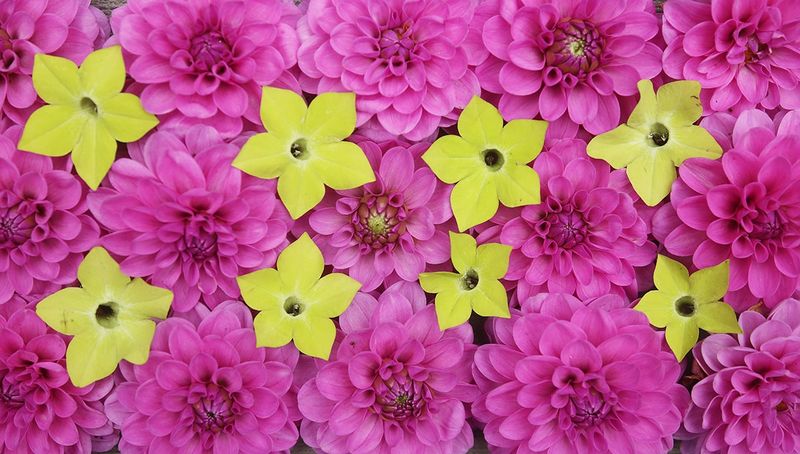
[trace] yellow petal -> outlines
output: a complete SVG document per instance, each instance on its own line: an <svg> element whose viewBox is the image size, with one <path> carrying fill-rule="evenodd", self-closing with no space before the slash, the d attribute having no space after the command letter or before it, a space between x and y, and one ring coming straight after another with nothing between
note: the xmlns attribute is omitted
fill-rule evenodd
<svg viewBox="0 0 800 454"><path fill-rule="evenodd" d="M695 317L700 328L711 333L741 333L742 331L738 322L735 312L731 306L722 302L703 303L698 305Z"/></svg>
<svg viewBox="0 0 800 454"><path fill-rule="evenodd" d="M694 346L697 343L699 334L697 324L693 318L682 318L682 319L668 325L666 329L666 339L669 346L679 361L683 360L686 355Z"/></svg>
<svg viewBox="0 0 800 454"><path fill-rule="evenodd" d="M120 359L124 359L131 363L140 365L146 363L148 359L151 345L155 330L155 322L148 320L132 320L123 322L116 328L112 330L114 342L120 355Z"/></svg>
<svg viewBox="0 0 800 454"><path fill-rule="evenodd" d="M493 105L477 96L474 96L459 116L458 123L458 129L459 133L463 139L472 144L479 147L488 148L493 144L499 144L501 141L501 135L503 128L503 119L498 110Z"/></svg>
<svg viewBox="0 0 800 454"><path fill-rule="evenodd" d="M73 287L68 287L50 295L37 304L36 313L49 327L63 334L74 335L80 333L94 325L95 313L98 302L97 298L81 288Z"/></svg>
<svg viewBox="0 0 800 454"><path fill-rule="evenodd" d="M468 292L456 291L445 291L447 292L438 293L435 298L435 309L440 330L444 331L446 329L460 325L466 322L469 318L472 312L471 299Z"/></svg>
<svg viewBox="0 0 800 454"><path fill-rule="evenodd" d="M236 279L245 303L250 307L257 310L267 310L268 307L281 307L283 303L284 294L283 294L281 278L279 272L274 268L259 270L240 276Z"/></svg>
<svg viewBox="0 0 800 454"><path fill-rule="evenodd" d="M642 132L626 125L622 125L610 131L595 137L590 141L587 147L587 152L590 157L603 160L616 169L624 168L644 153L649 152L649 147L646 142L646 135Z"/></svg>
<svg viewBox="0 0 800 454"><path fill-rule="evenodd" d="M308 108L302 132L304 136L313 138L316 143L330 143L339 141L351 135L355 128L356 120L355 93L330 93L322 93L312 100Z"/></svg>
<svg viewBox="0 0 800 454"><path fill-rule="evenodd" d="M337 190L344 190L358 187L369 182L375 181L375 175L362 149L356 144L349 142L337 142L335 143L316 145L310 152L309 165L320 178L325 185Z"/></svg>
<svg viewBox="0 0 800 454"><path fill-rule="evenodd" d="M350 304L358 291L362 287L360 283L354 279L344 274L338 273L334 273L322 277L313 287L307 297L309 305L307 310L310 316L331 318L340 316Z"/></svg>
<svg viewBox="0 0 800 454"><path fill-rule="evenodd" d="M450 241L451 259L456 270L461 273L465 273L470 269L474 267L476 263L476 258L477 244L475 238L468 234L462 234L450 231L449 234Z"/></svg>
<svg viewBox="0 0 800 454"><path fill-rule="evenodd" d="M457 291L460 280L460 274L449 272L428 272L419 274L419 281L422 288L428 293L434 294L444 292Z"/></svg>
<svg viewBox="0 0 800 454"><path fill-rule="evenodd" d="M278 178L292 162L292 156L290 152L291 144L285 140L278 137L274 134L262 133L250 137L234 160L232 165L248 174L265 179Z"/></svg>
<svg viewBox="0 0 800 454"><path fill-rule="evenodd" d="M484 168L480 158L480 150L457 135L449 135L437 139L421 157L440 180L448 184L453 184Z"/></svg>
<svg viewBox="0 0 800 454"><path fill-rule="evenodd" d="M18 146L20 150L32 152L43 155L54 157L63 156L70 152L75 146L88 118L74 106L56 105L48 105L40 108L31 115L25 125L23 133Z"/></svg>
<svg viewBox="0 0 800 454"><path fill-rule="evenodd" d="M508 269L510 254L512 249L510 246L497 243L486 243L477 247L476 267L479 271L480 279L499 279L504 277Z"/></svg>
<svg viewBox="0 0 800 454"><path fill-rule="evenodd" d="M129 316L141 319L147 319L151 318L164 319L167 317L171 303L173 299L173 294L170 290L155 286L149 284L140 278L136 278L126 285L122 291L118 293L118 303L123 307L125 316Z"/></svg>
<svg viewBox="0 0 800 454"><path fill-rule="evenodd" d="M683 80L668 83L660 87L657 94L657 121L665 125L671 130L676 127L690 125L699 119L702 114L703 108L699 96L700 96L701 86L699 82L691 80Z"/></svg>
<svg viewBox="0 0 800 454"><path fill-rule="evenodd" d="M69 343L66 354L67 369L71 382L77 387L83 387L112 374L121 358L110 334L103 331L89 330L73 338Z"/></svg>
<svg viewBox="0 0 800 454"><path fill-rule="evenodd" d="M121 93L103 101L98 106L99 116L112 136L120 142L129 143L139 140L159 123L158 119L153 115L145 111L138 96L127 93Z"/></svg>
<svg viewBox="0 0 800 454"><path fill-rule="evenodd" d="M701 157L711 159L718 159L722 154L722 148L708 131L699 126L693 125L679 128L670 128L670 135L668 144L670 157L675 166L679 166L687 159L697 157Z"/></svg>
<svg viewBox="0 0 800 454"><path fill-rule="evenodd" d="M293 219L297 219L309 211L321 201L325 192L325 186L316 174L307 167L302 168L295 164L286 166L278 180L278 193L281 200L287 209Z"/></svg>
<svg viewBox="0 0 800 454"><path fill-rule="evenodd" d="M667 295L675 297L690 294L688 270L680 263L668 257L658 254L656 265L654 272L654 283L656 287Z"/></svg>
<svg viewBox="0 0 800 454"><path fill-rule="evenodd" d="M292 339L292 325L291 320L284 314L276 312L283 309L272 308L259 313L254 320L254 329L256 334L257 346L274 348L281 347L289 343Z"/></svg>
<svg viewBox="0 0 800 454"><path fill-rule="evenodd" d="M303 98L294 91L272 87L263 87L260 109L260 115L265 128L270 132L285 137L292 137L300 130L307 112L307 107Z"/></svg>
<svg viewBox="0 0 800 454"><path fill-rule="evenodd" d="M484 171L470 176L457 183L451 193L451 207L460 232L473 227L490 219L496 212L499 205L496 186L494 180Z"/></svg>
<svg viewBox="0 0 800 454"><path fill-rule="evenodd" d="M505 155L509 157L512 162L519 164L526 164L532 161L541 151L543 146L548 123L544 121L538 120L517 119L506 124L502 131L500 142Z"/></svg>
<svg viewBox="0 0 800 454"><path fill-rule="evenodd" d="M326 318L322 318L306 317L305 320L298 320L294 325L293 336L295 345L299 351L307 355L325 360L328 360L335 338L335 326L331 320Z"/></svg>
<svg viewBox="0 0 800 454"><path fill-rule="evenodd" d="M471 292L475 293L472 299L472 307L477 314L486 317L491 317L510 318L507 293L504 287L500 281L493 279L486 279L482 278L479 282L478 286Z"/></svg>
<svg viewBox="0 0 800 454"><path fill-rule="evenodd" d="M81 65L78 72L84 92L93 99L100 100L112 96L121 92L125 83L126 73L120 45L117 45L95 51L88 55Z"/></svg>
<svg viewBox="0 0 800 454"><path fill-rule="evenodd" d="M666 154L653 151L653 152L642 155L627 166L627 175L634 189L641 199L649 206L655 206L660 202L669 194L672 184L676 178L676 170L671 160Z"/></svg>
<svg viewBox="0 0 800 454"><path fill-rule="evenodd" d="M676 316L673 299L668 295L660 291L650 291L643 296L634 308L636 310L645 314L652 325L661 328L666 327Z"/></svg>
<svg viewBox="0 0 800 454"><path fill-rule="evenodd" d="M81 95L80 81L78 75L78 69L74 62L65 58L40 54L35 54L32 80L37 93L46 103L51 104L74 105Z"/></svg>
<svg viewBox="0 0 800 454"><path fill-rule="evenodd" d="M118 264L103 247L94 247L86 256L78 268L77 276L83 288L93 296L100 297L123 290L130 283L130 278L122 273Z"/></svg>
<svg viewBox="0 0 800 454"><path fill-rule="evenodd" d="M727 292L729 287L729 261L726 260L717 265L699 270L691 275L689 278L690 293L698 303L712 302L722 299Z"/></svg>
<svg viewBox="0 0 800 454"><path fill-rule="evenodd" d="M538 175L532 168L525 165L511 165L507 164L502 171L496 173L495 181L497 188L497 195L500 201L507 207L518 207L540 203L540 180Z"/></svg>
<svg viewBox="0 0 800 454"><path fill-rule="evenodd" d="M640 96L640 99L630 116L627 123L630 127L640 130L644 132L648 132L652 125L657 122L658 105L652 82L649 80L640 80L637 85Z"/></svg>
<svg viewBox="0 0 800 454"><path fill-rule="evenodd" d="M300 238L285 248L278 257L277 264L277 269L279 273L286 290L294 290L296 293L310 290L319 279L322 274L324 265L322 253L307 233L303 233Z"/></svg>
<svg viewBox="0 0 800 454"><path fill-rule="evenodd" d="M117 147L117 143L105 126L96 121L90 120L85 123L78 141L73 150L72 159L76 171L92 190L96 190L108 172L115 158Z"/></svg>

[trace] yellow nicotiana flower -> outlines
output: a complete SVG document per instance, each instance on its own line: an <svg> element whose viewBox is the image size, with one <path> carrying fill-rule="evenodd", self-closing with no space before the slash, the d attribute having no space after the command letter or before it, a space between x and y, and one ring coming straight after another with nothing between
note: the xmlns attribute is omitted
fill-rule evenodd
<svg viewBox="0 0 800 454"><path fill-rule="evenodd" d="M500 202L509 207L516 207L540 203L540 183L538 174L528 165L542 150L547 122L535 120L513 120L504 126L502 117L495 107L478 97L473 97L461 114L458 121L459 136L453 135L444 136L435 141L422 158L442 182L455 185L451 195L451 204L460 232L489 220L496 212Z"/></svg>
<svg viewBox="0 0 800 454"><path fill-rule="evenodd" d="M644 295L635 308L646 315L653 326L666 329L666 341L680 362L698 341L698 328L713 333L741 333L734 310L727 304L720 300L728 290L729 274L729 262L727 261L715 266L699 270L690 276L687 269L680 263L659 254L654 274L654 282L657 289Z"/></svg>
<svg viewBox="0 0 800 454"><path fill-rule="evenodd" d="M277 269L263 269L238 277L237 281L246 304L260 313L255 317L254 324L258 346L279 347L287 344L293 340L296 347L305 354L327 360L334 342L336 329L331 319L342 314L352 301L362 284L344 274L334 273L322 276L324 264L321 252L305 232L301 237L281 252L277 261Z"/></svg>
<svg viewBox="0 0 800 454"><path fill-rule="evenodd" d="M268 132L255 135L248 140L234 161L233 166L249 174L266 179L278 178L278 194L292 217L297 220L322 200L326 185L336 190L351 189L375 180L374 173L365 155L358 145L342 140L353 133L356 123L355 95L351 93L324 93L317 96L308 107L302 97L292 91L264 86L261 103L261 119Z"/></svg>
<svg viewBox="0 0 800 454"><path fill-rule="evenodd" d="M68 346L66 356L68 373L73 384L78 387L83 387L112 374L122 359L135 364L143 364L147 361L155 328L153 318L162 319L166 318L173 295L171 291L150 285L139 278L132 279L121 273L119 266L102 247L94 247L78 268L78 279L82 286L63 289L47 297L37 305L36 312L41 319L53 329L61 333L74 336Z"/></svg>
<svg viewBox="0 0 800 454"><path fill-rule="evenodd" d="M507 273L511 247L503 244L489 243L477 246L475 239L470 235L450 232L451 260L458 273L448 272L437 272L423 273L419 275L420 284L427 293L435 293L435 308L440 329L444 330L465 323L469 318L473 310L478 314L485 317L493 317L510 318L506 289L499 280Z"/></svg>
<svg viewBox="0 0 800 454"><path fill-rule="evenodd" d="M118 141L127 143L137 141L158 124L156 117L146 112L137 96L122 92L126 75L120 46L113 46L90 53L79 68L71 61L64 58L39 54L35 56L33 71L33 83L37 93L48 104L35 111L27 122L18 146L22 150L53 157L66 155L70 152L77 173L91 189L96 189L109 170L115 158Z"/></svg>
<svg viewBox="0 0 800 454"><path fill-rule="evenodd" d="M667 196L676 177L676 168L689 158L700 157L715 159L721 157L722 149L708 131L694 124L701 116L703 109L699 98L701 87L697 81L678 81L663 85L656 96L651 81L643 80L638 83L640 100L626 123L592 139L586 148L590 157L604 160L617 169L625 168L630 182L641 199L649 206L655 206Z"/></svg>

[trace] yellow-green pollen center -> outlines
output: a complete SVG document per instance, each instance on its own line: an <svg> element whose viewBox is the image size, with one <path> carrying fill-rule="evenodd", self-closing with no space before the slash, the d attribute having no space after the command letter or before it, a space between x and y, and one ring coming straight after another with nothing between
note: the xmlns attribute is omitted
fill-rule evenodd
<svg viewBox="0 0 800 454"><path fill-rule="evenodd" d="M388 229L388 225L387 220L383 214L376 214L370 216L367 220L367 226L370 232L376 235L381 235L386 233Z"/></svg>
<svg viewBox="0 0 800 454"><path fill-rule="evenodd" d="M585 50L586 44L584 40L580 39L577 39L569 42L569 50L572 55L577 57L581 57L585 54Z"/></svg>

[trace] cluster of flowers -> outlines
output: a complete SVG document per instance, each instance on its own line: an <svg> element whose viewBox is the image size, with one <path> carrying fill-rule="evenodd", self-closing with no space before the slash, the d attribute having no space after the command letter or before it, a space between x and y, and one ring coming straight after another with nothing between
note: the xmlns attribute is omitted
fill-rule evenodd
<svg viewBox="0 0 800 454"><path fill-rule="evenodd" d="M800 451L800 262L800 11L795 0L669 0L658 8L649 0L130 0L108 18L84 0L2 0L0 12L0 453L91 453L117 448L123 453L283 453L301 441L321 453L466 453L479 429L494 453L667 453L679 439L682 453L795 453Z"/></svg>

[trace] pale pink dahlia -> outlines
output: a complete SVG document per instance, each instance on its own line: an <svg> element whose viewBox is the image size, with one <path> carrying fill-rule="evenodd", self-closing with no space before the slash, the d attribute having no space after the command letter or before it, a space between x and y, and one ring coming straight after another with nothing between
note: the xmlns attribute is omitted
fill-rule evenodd
<svg viewBox="0 0 800 454"><path fill-rule="evenodd" d="M50 330L32 310L20 309L7 319L0 314L0 452L19 454L85 454L110 449L114 443L93 444L93 437L105 437L113 434L112 424L104 413L102 400L110 393L113 384L111 379L106 379L82 388L74 387L68 377L65 362L66 343L64 337Z"/></svg>
<svg viewBox="0 0 800 454"><path fill-rule="evenodd" d="M654 219L654 233L670 253L680 257L690 257L697 268L710 267L730 258L730 274L729 291L724 301L741 311L762 300L770 307L793 294L800 283L800 116L795 113L786 116L777 131L767 114L746 113L739 117L733 131L731 148L725 151L721 160L689 159L680 167L678 180L673 185L670 203L661 208Z"/></svg>
<svg viewBox="0 0 800 454"><path fill-rule="evenodd" d="M583 0L487 0L480 7L472 27L480 31L483 44L490 53L475 71L484 90L501 95L498 108L506 119L541 117L550 122L566 116L593 134L604 133L620 123L620 97L635 95L638 80L654 78L661 70L661 50L652 40L658 32L658 20L651 0L627 0L605 1Z"/></svg>
<svg viewBox="0 0 800 454"><path fill-rule="evenodd" d="M759 0L749 1L727 0L671 0L664 5L664 37L668 45L663 56L664 71L672 78L698 80L704 89L701 96L706 107L714 111L738 110L759 105L767 109L782 108L800 108L800 95L796 89L800 76L800 11L795 0Z"/></svg>
<svg viewBox="0 0 800 454"><path fill-rule="evenodd" d="M298 53L298 62L303 74L300 81L305 91L316 93L331 91L355 91L359 126L369 122L378 123L391 134L404 136L412 140L420 140L431 136L439 126L453 125L457 117L455 110L465 107L471 98L480 92L478 81L470 66L475 54L467 41L468 25L479 0L317 0L310 3L306 14L297 25L302 43Z"/></svg>
<svg viewBox="0 0 800 454"><path fill-rule="evenodd" d="M451 453L464 453L473 445L473 436L466 417L465 402L471 402L477 395L471 380L469 367L475 348L470 327L466 324L441 332L438 327L433 305L426 305L425 296L418 284L398 283L386 290L377 301L367 294L360 294L343 315L341 321L344 336L335 346L330 360L298 393L299 406L304 418L300 427L303 440L319 452L328 454Z"/></svg>
<svg viewBox="0 0 800 454"><path fill-rule="evenodd" d="M83 254L95 245L99 236L99 226L88 214L85 199L85 188L78 179L66 171L54 169L53 161L49 158L17 150L15 145L21 131L19 127L13 127L0 136L0 304L8 300L14 292L21 295L47 294L76 279L78 265L82 260Z"/></svg>
<svg viewBox="0 0 800 454"><path fill-rule="evenodd" d="M125 53L130 76L137 82L145 85L141 95L143 105L149 111L160 116L163 123L180 128L199 123L213 126L227 137L235 136L243 130L243 120L259 125L259 103L262 86L271 85L299 90L299 85L288 69L295 65L298 42L294 26L299 12L294 6L282 0L129 0L126 5L114 11L112 18L112 28Z"/></svg>
<svg viewBox="0 0 800 454"><path fill-rule="evenodd" d="M285 362L281 350L257 348L250 311L238 301L228 301L218 306L196 326L187 320L173 317L157 325L149 361L139 367L124 362L120 366L123 379L106 403L106 410L112 420L121 427L122 437L120 445L121 452L135 454L143 453L220 454L236 453L257 454L286 451L297 442L298 431L287 410L287 393L292 383L292 373L298 357L296 350L292 361Z"/></svg>
<svg viewBox="0 0 800 454"><path fill-rule="evenodd" d="M106 21L105 16L89 4L89 0L3 0L0 4L0 117L6 117L14 123L22 125L37 106L37 95L34 89L31 76L35 54L40 53L55 55L67 58L79 64L95 47L95 42L102 34L101 21Z"/></svg>
<svg viewBox="0 0 800 454"><path fill-rule="evenodd" d="M288 243L286 237L291 221L283 206L276 199L274 182L251 177L232 167L231 163L240 148L223 141L215 130L204 126L194 126L183 141L171 132L161 131L150 136L143 147L141 160L121 159L115 162L109 175L110 187L105 187L89 195L89 205L97 220L112 232L100 240L109 251L121 257L121 270L128 275L148 278L155 285L175 291L174 309L180 312L190 310L201 298L211 307L226 299L238 298L239 290L235 278L250 271L272 266L276 260L278 251Z"/></svg>
<svg viewBox="0 0 800 454"><path fill-rule="evenodd" d="M523 207L519 215L504 224L500 236L502 243L513 246L507 280L516 281L520 300L541 292L576 294L582 299L604 295L610 292L634 298L638 290L635 268L649 265L655 257L655 246L648 238L648 226L634 208L634 201L626 189L612 181L609 166L603 162L590 159L585 154L585 142L575 139L559 142L540 155L533 164L541 179L541 204Z"/></svg>
<svg viewBox="0 0 800 454"><path fill-rule="evenodd" d="M739 320L743 333L737 336L722 334L711 335L694 348L694 356L706 377L694 386L691 393L692 402L684 421L685 431L680 437L690 439L682 442L682 453L760 454L765 453L788 454L800 451L800 360L800 301L791 299L783 302L766 318L757 312L749 311L742 313Z"/></svg>
<svg viewBox="0 0 800 454"><path fill-rule="evenodd" d="M473 373L481 394L472 407L473 416L485 425L483 433L495 453L571 453L582 454L605 453L626 453L649 454L666 452L673 446L672 436L678 429L689 398L686 389L677 383L682 370L673 355L663 349L663 335L653 330L643 314L627 308L604 309L589 307L572 297L559 295L541 295L522 302L522 312L512 309L512 319L495 319L497 343L480 346L476 352Z"/></svg>
<svg viewBox="0 0 800 454"><path fill-rule="evenodd" d="M427 166L417 157L428 145L422 144L412 146L398 145L392 146L383 155L378 144L369 141L360 143L375 170L376 181L355 189L330 193L309 217L310 228L317 233L313 238L323 252L326 262L338 270L347 270L348 274L361 282L363 291L372 291L383 283L400 280L415 281L428 264L439 264L449 260L450 254L446 223L453 216L449 207L449 188L439 182Z"/></svg>

